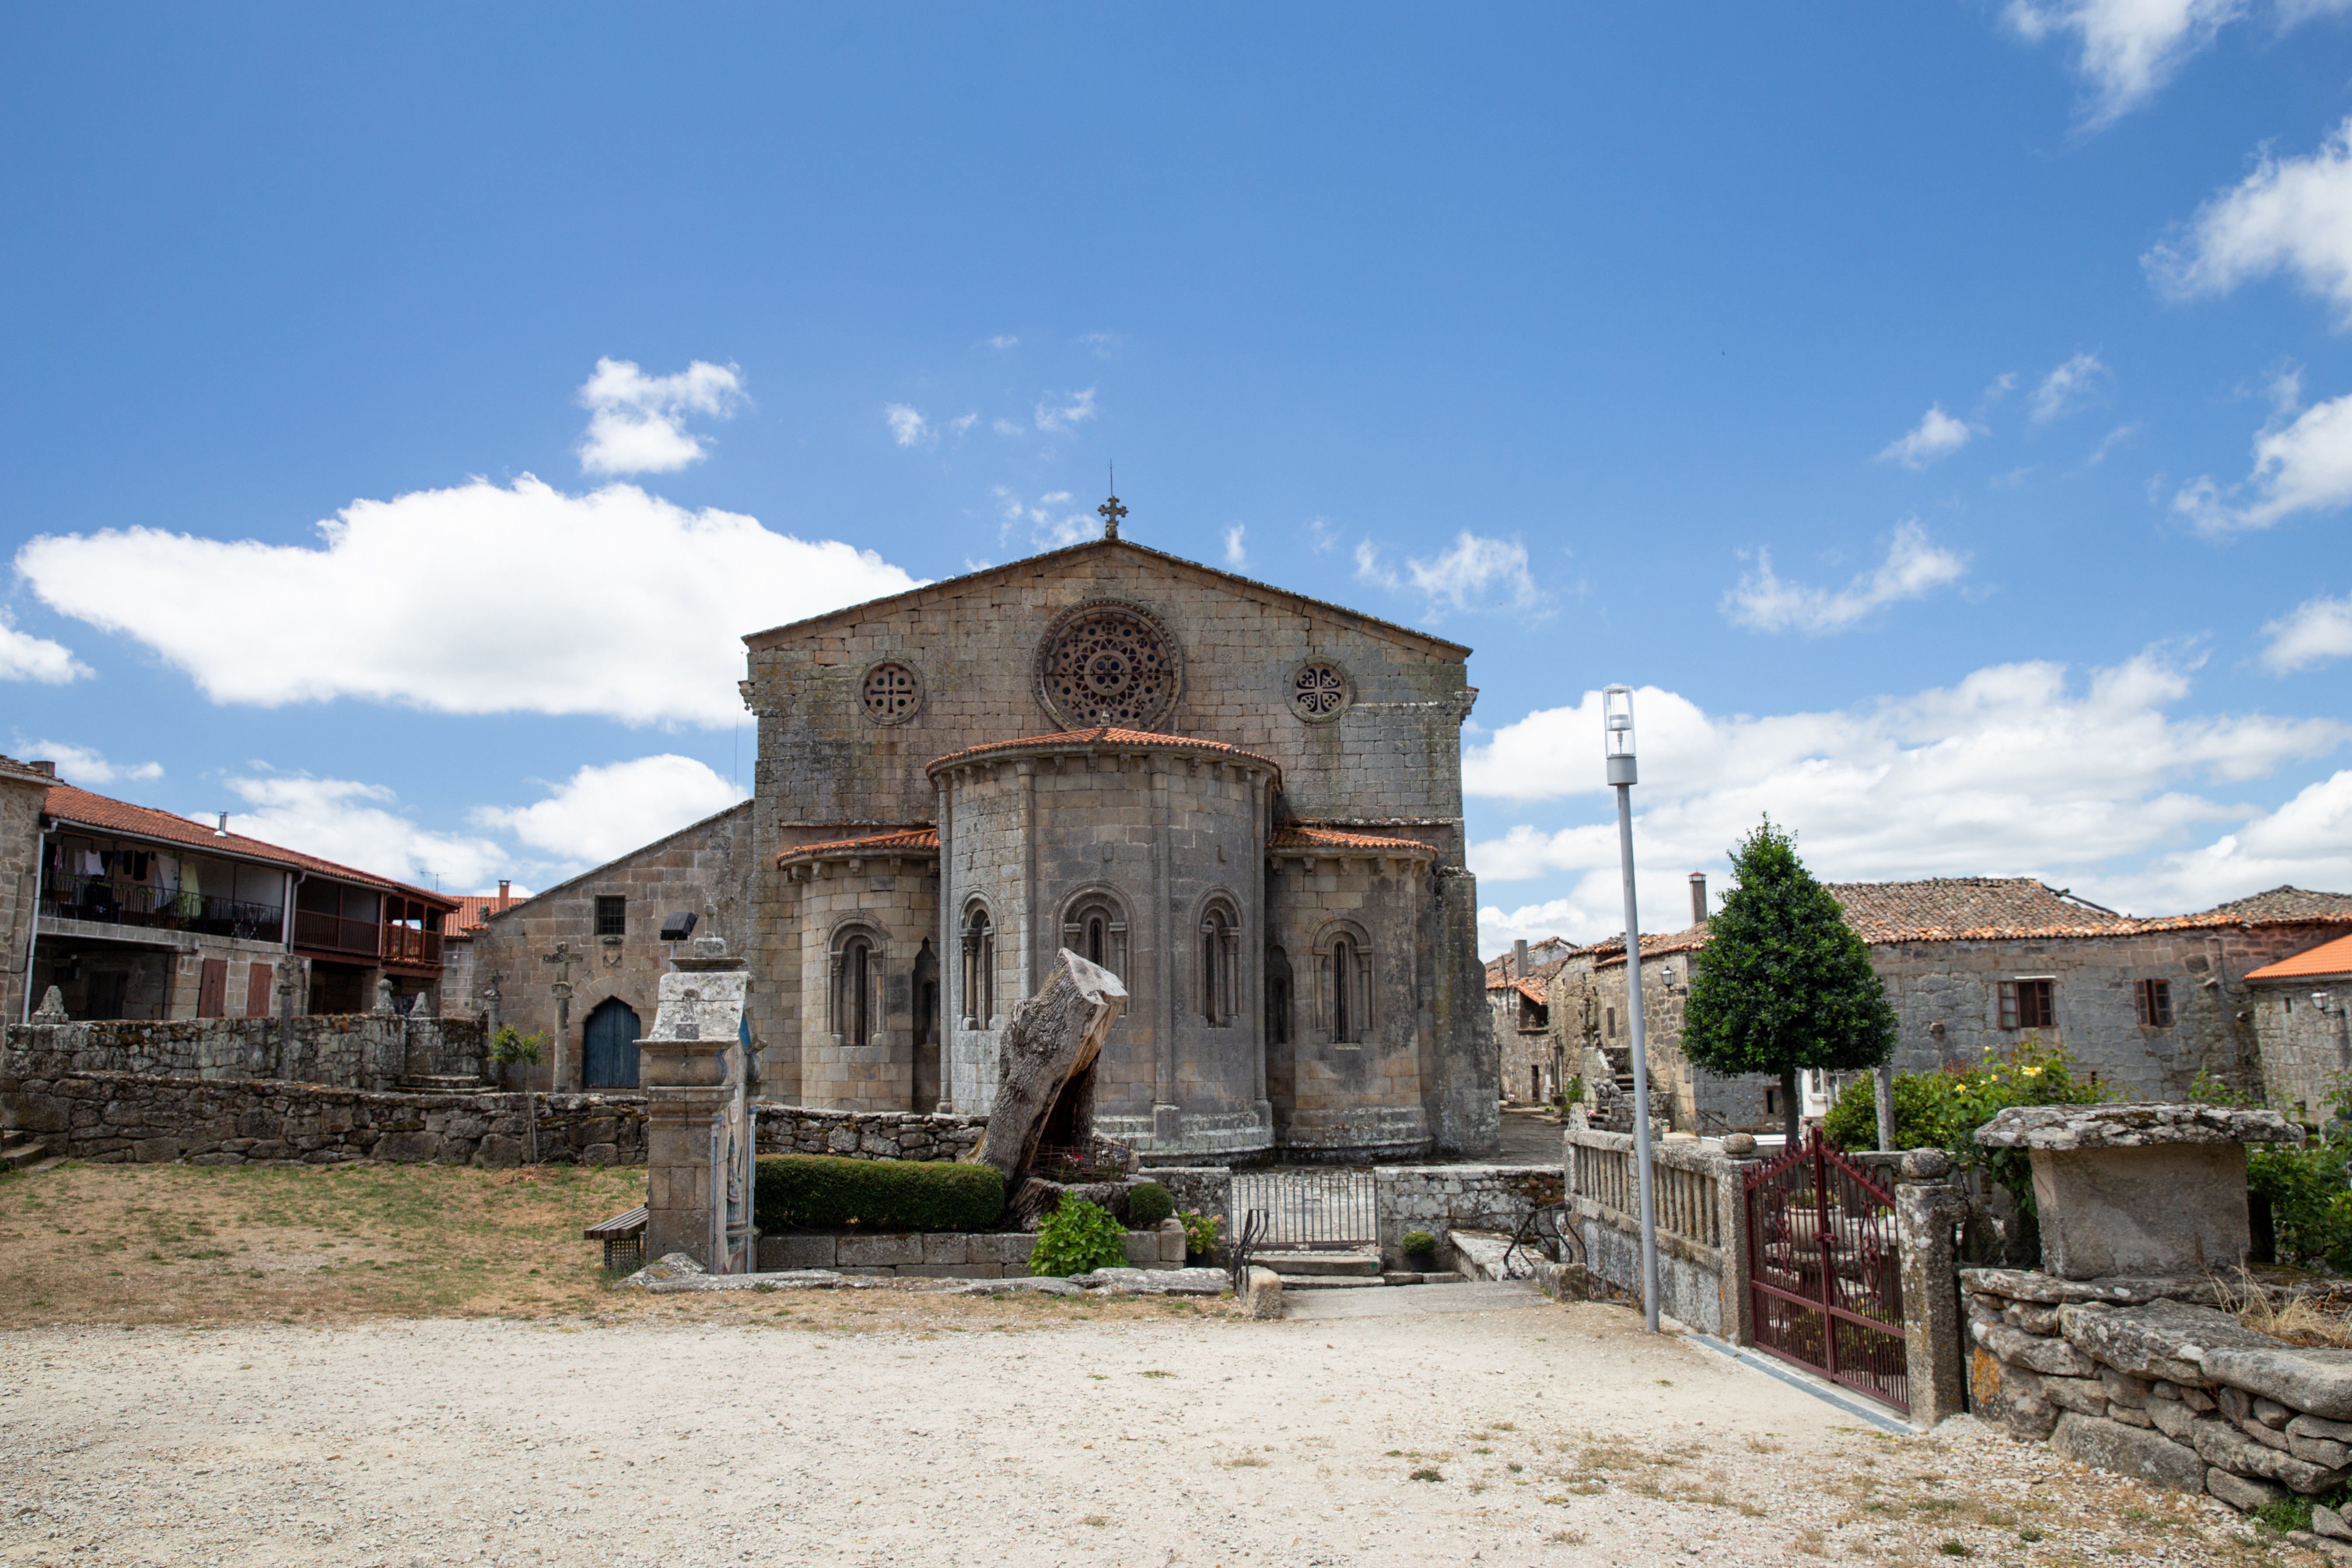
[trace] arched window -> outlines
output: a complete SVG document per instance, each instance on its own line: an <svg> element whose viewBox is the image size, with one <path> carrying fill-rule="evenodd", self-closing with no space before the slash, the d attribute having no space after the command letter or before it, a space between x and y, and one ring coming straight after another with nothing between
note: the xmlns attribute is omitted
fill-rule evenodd
<svg viewBox="0 0 2352 1568"><path fill-rule="evenodd" d="M1210 906L1201 924L1198 984L1203 1021L1212 1026L1230 1026L1235 1020L1237 1009L1237 976L1238 923L1230 909L1221 902Z"/></svg>
<svg viewBox="0 0 2352 1568"><path fill-rule="evenodd" d="M994 1013L995 960L992 926L986 910L976 904L970 908L962 932L962 983L961 1027L970 1030L992 1028Z"/></svg>
<svg viewBox="0 0 2352 1568"><path fill-rule="evenodd" d="M881 966L875 934L863 929L854 929L838 938L834 953L831 1011L832 1031L845 1046L870 1045L879 1009L876 1003Z"/></svg>
<svg viewBox="0 0 2352 1568"><path fill-rule="evenodd" d="M1063 924L1063 945L1126 981L1128 974L1128 927L1123 909L1105 893L1080 898L1066 913Z"/></svg>
<svg viewBox="0 0 2352 1568"><path fill-rule="evenodd" d="M1333 1044L1359 1044L1371 1037L1370 955L1360 937L1351 932L1341 932L1331 939L1325 965L1324 978Z"/></svg>

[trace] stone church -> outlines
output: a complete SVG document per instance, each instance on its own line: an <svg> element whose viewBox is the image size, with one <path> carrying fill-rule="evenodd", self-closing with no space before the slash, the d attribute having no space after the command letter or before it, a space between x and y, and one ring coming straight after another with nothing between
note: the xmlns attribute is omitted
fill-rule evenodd
<svg viewBox="0 0 2352 1568"><path fill-rule="evenodd" d="M628 1088L668 950L657 936L666 916L690 911L751 962L750 1040L763 1099L834 1109L986 1113L1009 1014L1065 946L1119 973L1132 996L1098 1072L1097 1126L1157 1162L1369 1159L1491 1150L1497 1131L1492 1034L1475 938L1475 887L1464 861L1459 731L1474 700L1462 646L1118 539L1115 497L1106 537L749 636L744 701L758 717L757 783L751 801L485 919L466 988L444 1005L562 1035L559 1088Z"/></svg>

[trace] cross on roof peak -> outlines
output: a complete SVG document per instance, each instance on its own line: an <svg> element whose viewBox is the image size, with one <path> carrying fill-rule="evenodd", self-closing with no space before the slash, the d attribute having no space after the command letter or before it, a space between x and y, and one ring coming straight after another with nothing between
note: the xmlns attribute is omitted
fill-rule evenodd
<svg viewBox="0 0 2352 1568"><path fill-rule="evenodd" d="M1129 510L1114 493L1109 496L1106 502L1096 510L1105 520L1104 538L1108 540L1118 540L1120 520L1129 514Z"/></svg>

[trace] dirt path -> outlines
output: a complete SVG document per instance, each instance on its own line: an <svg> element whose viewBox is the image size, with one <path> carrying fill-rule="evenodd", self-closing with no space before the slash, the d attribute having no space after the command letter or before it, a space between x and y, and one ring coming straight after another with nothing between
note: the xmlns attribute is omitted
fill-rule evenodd
<svg viewBox="0 0 2352 1568"><path fill-rule="evenodd" d="M1867 1558L1878 1562L2294 1562L2301 1554L2234 1544L2244 1527L2200 1504L2091 1475L1962 1420L1931 1439L1891 1438L1701 1348L1643 1336L1632 1313L1594 1306L1254 1324L1218 1310L1094 1317L903 1303L891 1317L848 1318L802 1297L749 1294L606 1322L387 1320L345 1325L16 1329L0 1341L0 1563L10 1564L773 1563L1641 1563Z"/></svg>

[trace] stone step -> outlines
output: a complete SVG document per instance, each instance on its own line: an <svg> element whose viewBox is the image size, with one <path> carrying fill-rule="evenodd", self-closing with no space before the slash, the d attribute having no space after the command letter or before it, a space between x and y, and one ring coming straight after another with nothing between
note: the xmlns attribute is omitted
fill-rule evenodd
<svg viewBox="0 0 2352 1568"><path fill-rule="evenodd" d="M1381 1257L1376 1250L1271 1252L1257 1254L1256 1261L1284 1276L1319 1277L1375 1276L1381 1272Z"/></svg>
<svg viewBox="0 0 2352 1568"><path fill-rule="evenodd" d="M39 1141L21 1132L11 1131L0 1137L0 1163L18 1171L26 1171L37 1168L45 1169L60 1162L47 1155L45 1145Z"/></svg>
<svg viewBox="0 0 2352 1568"><path fill-rule="evenodd" d="M1328 1275L1294 1275L1276 1273L1286 1290L1318 1290L1384 1288L1388 1282L1377 1273L1369 1277Z"/></svg>
<svg viewBox="0 0 2352 1568"><path fill-rule="evenodd" d="M427 1092L475 1092L487 1087L484 1079L475 1075L453 1076L435 1076L417 1075L404 1077L400 1080L404 1089Z"/></svg>

